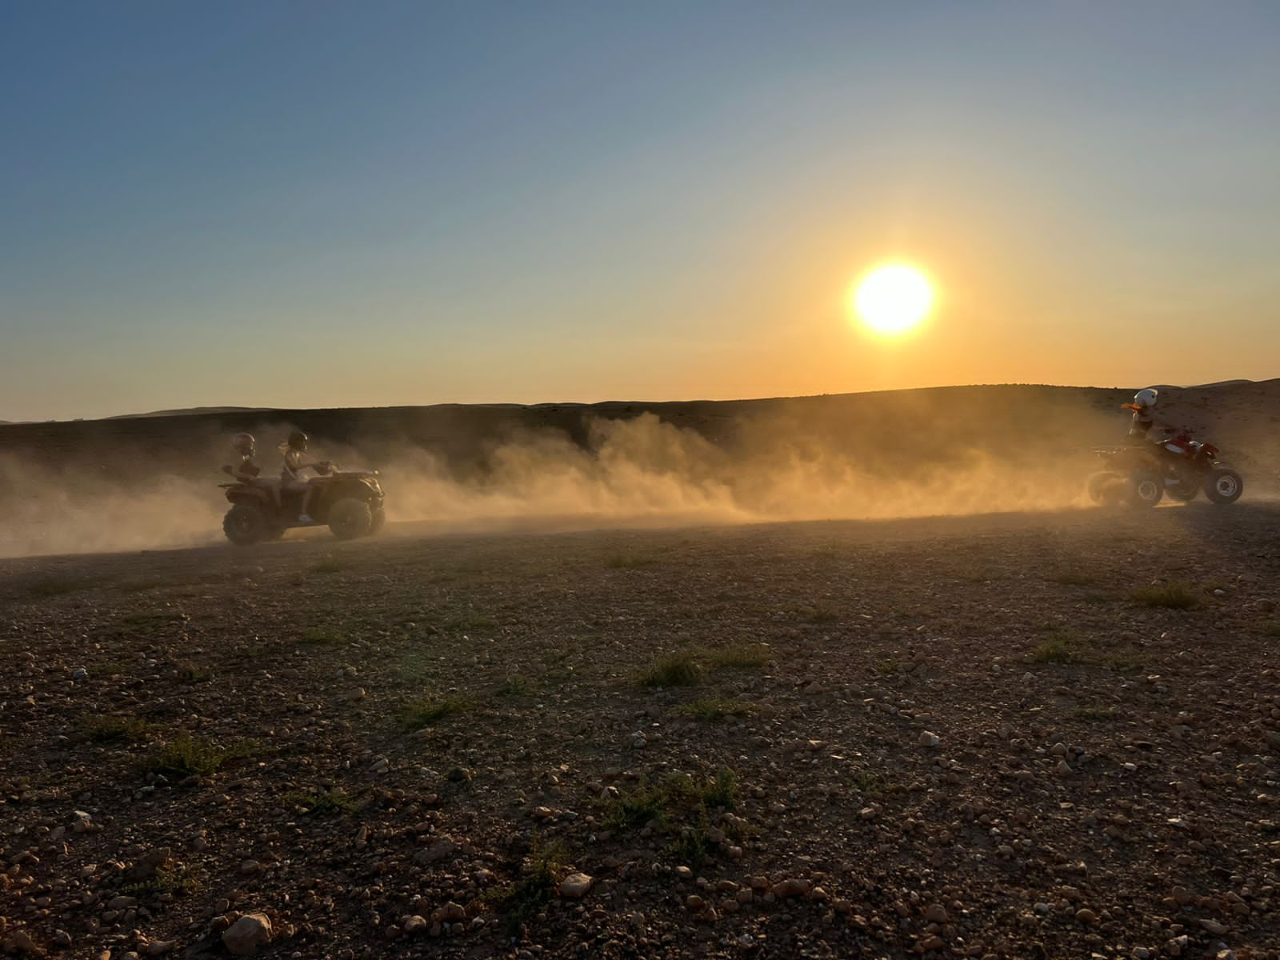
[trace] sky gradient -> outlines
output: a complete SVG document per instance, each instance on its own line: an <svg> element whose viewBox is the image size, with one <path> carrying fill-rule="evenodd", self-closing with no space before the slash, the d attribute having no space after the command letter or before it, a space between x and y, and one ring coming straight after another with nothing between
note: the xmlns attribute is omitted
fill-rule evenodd
<svg viewBox="0 0 1280 960"><path fill-rule="evenodd" d="M1274 3L530 3L0 2L0 420L88 417L202 405L316 406L773 396L976 382L1129 385L1280 376L1280 13ZM847 314L849 285L871 263L910 259L936 279L940 305L919 334L893 343L868 337Z"/></svg>

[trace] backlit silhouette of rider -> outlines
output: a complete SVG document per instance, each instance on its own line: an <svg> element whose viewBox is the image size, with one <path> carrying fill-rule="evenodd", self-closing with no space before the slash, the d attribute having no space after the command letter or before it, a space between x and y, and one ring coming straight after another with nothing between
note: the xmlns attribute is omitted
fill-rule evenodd
<svg viewBox="0 0 1280 960"><path fill-rule="evenodd" d="M257 480L261 473L261 468L255 463L256 442L254 437L247 433L240 433L233 438L232 447L238 458L232 465L231 472L236 480L243 483L250 484Z"/></svg>
<svg viewBox="0 0 1280 960"><path fill-rule="evenodd" d="M1133 410L1131 425L1125 441L1129 444L1137 445L1147 441L1161 442L1150 435L1155 424L1154 411L1159 399L1159 391L1154 388L1145 388L1136 393L1131 403L1122 404L1123 408Z"/></svg>
<svg viewBox="0 0 1280 960"><path fill-rule="evenodd" d="M299 522L304 523L314 522L308 513L308 509L312 486L299 475L304 468L317 466L316 462L306 461L304 457L309 441L308 435L301 431L295 431L290 434L287 442L280 447L283 457L283 467L281 477L283 490L302 494Z"/></svg>

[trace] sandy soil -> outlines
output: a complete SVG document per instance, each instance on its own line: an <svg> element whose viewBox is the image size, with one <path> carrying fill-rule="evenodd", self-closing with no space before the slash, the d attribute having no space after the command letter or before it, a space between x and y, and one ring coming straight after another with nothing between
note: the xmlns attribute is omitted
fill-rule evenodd
<svg viewBox="0 0 1280 960"><path fill-rule="evenodd" d="M1201 503L1138 514L1093 511L665 530L423 537L419 528L365 543L301 537L242 552L230 548L0 561L0 941L10 950L78 956L227 955L222 934L248 950L259 911L272 928L258 955L286 957L852 957L1280 957L1280 613L1280 508L1248 501L1223 510Z"/></svg>

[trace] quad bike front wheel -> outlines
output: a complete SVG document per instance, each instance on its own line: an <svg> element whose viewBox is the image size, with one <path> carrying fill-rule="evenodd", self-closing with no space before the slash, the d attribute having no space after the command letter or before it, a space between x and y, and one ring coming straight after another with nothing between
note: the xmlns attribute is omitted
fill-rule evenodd
<svg viewBox="0 0 1280 960"><path fill-rule="evenodd" d="M1186 480L1181 480L1178 482L1165 487L1165 495L1174 500L1185 503L1194 500L1200 490L1195 484Z"/></svg>
<svg viewBox="0 0 1280 960"><path fill-rule="evenodd" d="M386 513L384 508L380 507L372 511L369 535L375 535L380 531L386 522Z"/></svg>
<svg viewBox="0 0 1280 960"><path fill-rule="evenodd" d="M336 538L344 540L353 539L369 535L373 531L374 525L373 512L367 502L348 496L336 502L329 511L329 527Z"/></svg>
<svg viewBox="0 0 1280 960"><path fill-rule="evenodd" d="M1239 499L1243 491L1243 480L1237 472L1228 468L1215 468L1205 481L1204 490L1209 500L1218 505L1229 505Z"/></svg>
<svg viewBox="0 0 1280 960"><path fill-rule="evenodd" d="M1156 506L1164 495L1164 485L1163 478L1157 473L1149 471L1135 471L1130 480L1129 500L1134 506L1148 508Z"/></svg>
<svg viewBox="0 0 1280 960"><path fill-rule="evenodd" d="M223 531L231 542L239 546L250 546L270 537L272 528L263 512L255 506L243 503L236 503L226 514L223 521Z"/></svg>

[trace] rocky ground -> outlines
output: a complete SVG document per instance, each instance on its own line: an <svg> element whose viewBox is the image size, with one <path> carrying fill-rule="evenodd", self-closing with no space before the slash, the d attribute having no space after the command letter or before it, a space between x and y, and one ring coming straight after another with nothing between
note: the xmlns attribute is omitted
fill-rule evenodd
<svg viewBox="0 0 1280 960"><path fill-rule="evenodd" d="M1280 957L1280 508L1245 503L1223 510L1200 504L1139 514L1089 512L904 521L480 537L395 537L343 545L319 536L264 546L2 562L0 573L0 942L9 953L77 956L464 957Z"/></svg>

